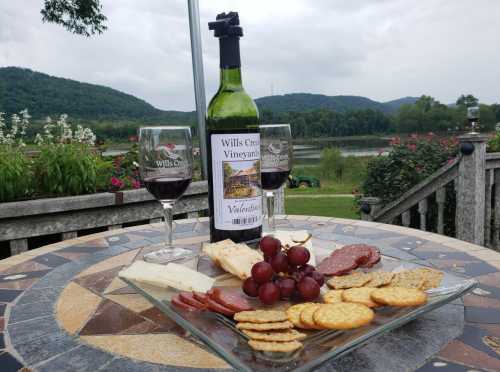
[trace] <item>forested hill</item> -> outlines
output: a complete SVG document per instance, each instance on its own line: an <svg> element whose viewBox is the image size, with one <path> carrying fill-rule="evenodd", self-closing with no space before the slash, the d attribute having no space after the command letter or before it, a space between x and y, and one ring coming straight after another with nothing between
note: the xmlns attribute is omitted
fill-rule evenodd
<svg viewBox="0 0 500 372"><path fill-rule="evenodd" d="M374 101L365 97L344 95L330 96L319 94L297 93L292 94L278 95L263 97L255 99L259 109L271 111L276 113L293 112L301 112L322 109L330 110L340 112L345 112L350 110L369 109L378 110L384 112L394 112L403 104L412 104L419 98L415 97L407 97L391 101L385 103Z"/></svg>
<svg viewBox="0 0 500 372"><path fill-rule="evenodd" d="M0 68L0 112L13 113L27 108L34 117L42 117L55 114L66 113L71 117L94 120L103 120L124 119L131 120L146 119L147 121L186 122L194 120L193 113L177 111L163 111L158 109L141 99L108 87L80 82L73 80L56 77L22 68L14 67Z"/></svg>

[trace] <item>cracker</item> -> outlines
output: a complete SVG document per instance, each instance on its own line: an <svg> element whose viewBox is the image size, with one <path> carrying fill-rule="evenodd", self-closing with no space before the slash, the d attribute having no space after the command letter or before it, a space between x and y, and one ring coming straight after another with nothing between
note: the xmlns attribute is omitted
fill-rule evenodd
<svg viewBox="0 0 500 372"><path fill-rule="evenodd" d="M299 349L303 346L299 341L281 342L274 342L264 341L250 340L248 343L252 349L260 351L273 352L291 352Z"/></svg>
<svg viewBox="0 0 500 372"><path fill-rule="evenodd" d="M427 299L426 293L418 289L413 288L395 287L376 288L371 294L371 298L376 302L386 305L395 306L416 306L421 305L426 303Z"/></svg>
<svg viewBox="0 0 500 372"><path fill-rule="evenodd" d="M289 319L285 311L275 310L254 310L252 311L245 311L239 312L234 315L234 320L242 322L261 323L281 322Z"/></svg>
<svg viewBox="0 0 500 372"><path fill-rule="evenodd" d="M316 310L321 306L321 304L313 303L305 307L300 314L300 320L302 324L304 324L307 328L314 329L323 329L323 328L319 326L314 322L313 315Z"/></svg>
<svg viewBox="0 0 500 372"><path fill-rule="evenodd" d="M241 322L236 324L236 328L241 329L243 329L261 331L275 330L288 329L293 328L293 324L289 321L282 321L284 322L263 323L259 323Z"/></svg>
<svg viewBox="0 0 500 372"><path fill-rule="evenodd" d="M371 299L371 293L377 288L365 287L358 288L352 288L344 290L342 294L342 300L346 302L359 303L367 306L371 308L379 306L379 304L375 302Z"/></svg>
<svg viewBox="0 0 500 372"><path fill-rule="evenodd" d="M432 288L436 288L440 286L444 275L444 273L438 270L437 270L430 268L419 268L414 270L415 271L422 273L423 276L425 281L423 287L420 289L425 290L427 290Z"/></svg>
<svg viewBox="0 0 500 372"><path fill-rule="evenodd" d="M301 322L300 315L304 308L307 307L307 306L312 303L301 303L292 306L287 309L286 312L289 321L293 323L294 326L300 328L305 329L309 328Z"/></svg>
<svg viewBox="0 0 500 372"><path fill-rule="evenodd" d="M424 287L425 282L425 278L422 272L413 270L405 270L400 272L395 273L394 277L388 286L389 287L396 287L411 288L420 289Z"/></svg>
<svg viewBox="0 0 500 372"><path fill-rule="evenodd" d="M328 280L327 284L331 287L335 289L344 289L348 288L361 287L372 279L372 273L353 273L353 274L342 276L336 276Z"/></svg>
<svg viewBox="0 0 500 372"><path fill-rule="evenodd" d="M294 329L290 329L285 331L263 332L254 331L245 329L243 332L245 334L251 339L256 340L266 341L283 342L287 342L297 340L301 340L305 338L306 334L300 332Z"/></svg>
<svg viewBox="0 0 500 372"><path fill-rule="evenodd" d="M391 272L376 271L378 272L372 272L372 279L363 286L368 287L379 287L390 284L395 274Z"/></svg>
<svg viewBox="0 0 500 372"><path fill-rule="evenodd" d="M341 289L339 290L330 290L323 295L323 299L325 303L335 303L342 302L342 292L345 290Z"/></svg>
<svg viewBox="0 0 500 372"><path fill-rule="evenodd" d="M326 304L322 306L314 313L313 317L315 323L324 328L331 329L337 329L339 330L356 328L370 323L374 317L374 312L368 307L362 304L341 302L342 303Z"/></svg>

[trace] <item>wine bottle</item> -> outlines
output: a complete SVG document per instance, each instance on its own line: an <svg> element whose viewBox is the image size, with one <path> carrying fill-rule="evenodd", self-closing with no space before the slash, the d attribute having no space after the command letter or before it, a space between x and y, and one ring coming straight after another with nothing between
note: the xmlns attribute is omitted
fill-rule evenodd
<svg viewBox="0 0 500 372"><path fill-rule="evenodd" d="M260 139L258 110L253 100L244 90L242 84L239 39L244 34L239 24L239 17L237 12L220 13L214 22L209 22L209 29L214 31L214 36L219 38L220 54L220 87L210 102L207 111L207 137L210 232L210 240L214 242L230 238L236 242L251 242L260 238L262 231L262 194L260 164Z"/></svg>

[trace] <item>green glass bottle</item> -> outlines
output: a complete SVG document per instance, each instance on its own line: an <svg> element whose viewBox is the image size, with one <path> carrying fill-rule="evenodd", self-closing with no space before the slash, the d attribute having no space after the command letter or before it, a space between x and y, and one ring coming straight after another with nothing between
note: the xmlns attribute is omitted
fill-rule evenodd
<svg viewBox="0 0 500 372"><path fill-rule="evenodd" d="M244 90L242 84L239 39L243 34L239 21L238 13L230 12L217 15L216 21L209 23L209 28L219 40L220 48L220 87L208 106L207 117L207 139L210 233L210 240L214 242L230 238L236 242L251 242L260 238L262 231L262 192L260 170L260 139L258 110L253 100Z"/></svg>

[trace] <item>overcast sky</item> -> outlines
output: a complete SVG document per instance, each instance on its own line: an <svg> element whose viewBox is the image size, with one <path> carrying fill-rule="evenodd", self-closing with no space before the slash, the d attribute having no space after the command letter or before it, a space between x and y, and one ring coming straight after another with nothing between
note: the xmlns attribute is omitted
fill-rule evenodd
<svg viewBox="0 0 500 372"><path fill-rule="evenodd" d="M218 85L218 43L208 31L207 23L220 11L238 10L245 35L241 41L243 75L245 88L254 97L270 95L272 87L275 94L306 92L333 95L359 95L382 101L408 96L431 95L445 103L453 102L462 93L472 93L485 103L500 102L500 0L223 0L201 0L201 24L207 97L212 97ZM89 38L72 35L59 26L41 23L42 0L0 0L0 66L22 66L53 75L112 87L137 96L162 109L193 110L194 104L187 4L186 0L103 0L103 7L108 20L108 30L102 35Z"/></svg>

